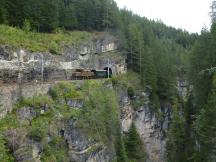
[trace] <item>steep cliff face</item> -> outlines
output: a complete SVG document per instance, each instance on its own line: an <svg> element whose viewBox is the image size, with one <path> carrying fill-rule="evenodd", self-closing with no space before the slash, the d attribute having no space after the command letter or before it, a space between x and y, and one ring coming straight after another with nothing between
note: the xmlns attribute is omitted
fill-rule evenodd
<svg viewBox="0 0 216 162"><path fill-rule="evenodd" d="M59 122L56 128L52 127L53 130L49 132L51 133L42 141L36 141L30 137L27 130L23 128L11 130L7 131L6 136L8 144L12 151L14 158L19 162L25 162L29 161L38 162L44 161L42 157L43 152L46 151L45 145L52 142L57 138L62 140L58 145L59 152L63 148L67 150L67 153L61 156L65 156L65 161L76 162L112 162L115 158L115 148L108 148L101 144L102 143L97 143L87 138L85 134L81 133L75 126L75 122L71 119L68 123L64 123ZM51 147L57 147L56 145Z"/></svg>
<svg viewBox="0 0 216 162"><path fill-rule="evenodd" d="M2 118L7 115L7 113L11 112L12 111L14 106L18 100L19 99L22 97L32 97L37 94L46 94L49 90L51 86L55 84L54 82L52 83L47 83L39 84L35 83L27 84L18 85L20 84L15 84L0 86L0 118Z"/></svg>
<svg viewBox="0 0 216 162"><path fill-rule="evenodd" d="M77 126L77 121L76 117L69 120L62 120L63 113L58 110L52 109L46 104L38 109L30 106L24 106L12 112L17 115L16 120L20 128L10 129L4 133L13 152L13 154L16 160L21 162L32 161L38 162L43 161L42 158L47 149L46 145L52 145L50 147L67 150L62 154L67 157L66 161L81 162L110 162L116 159L115 150L112 146L107 146L98 141L93 140ZM122 130L126 135L131 126L132 122L134 122L141 137L144 143L148 157L147 162L164 162L166 139L166 135L171 118L172 110L170 104L165 104L159 109L160 116L151 109L148 97L145 93L138 92L144 97L142 104L135 110L132 103L135 100L140 100L139 96L131 99L124 88L120 88L116 87L116 91L119 97L119 102L121 113ZM32 97L38 94L47 94L50 88L59 83L57 81L55 84L51 83L37 84L27 84L22 86L22 90L21 92L23 97ZM40 120L45 123L50 120L46 115L49 111L53 111L55 115L53 116L51 121L47 123L47 135L42 141L38 141L37 137L30 135L28 130L35 121ZM2 88L2 102L6 110L10 107L12 111L13 103L15 104L20 93L18 87L14 86L10 86ZM68 100L67 103L71 110L82 110L83 106L83 100ZM78 89L86 82L84 81L73 81ZM58 140L57 144L52 144L57 138ZM43 129L44 126L39 126L38 130ZM5 116L7 112L1 113ZM41 133L36 131L36 134Z"/></svg>
<svg viewBox="0 0 216 162"><path fill-rule="evenodd" d="M125 62L125 58L122 53L118 51L118 43L116 39L112 36L108 34L104 34L106 35L99 36L86 42L81 43L78 47L68 46L64 46L62 55L56 55L49 53L36 52L32 53L27 51L24 49L14 50L9 47L0 47L0 81L7 83L11 81L15 82L17 80L18 76L22 78L22 80L27 81L35 79L40 80L45 79L49 79L70 78L71 72L77 68L99 69L103 69L108 67L112 69L113 74L117 74L124 73L126 68Z"/></svg>
<svg viewBox="0 0 216 162"><path fill-rule="evenodd" d="M38 84L37 82L42 80L52 82L52 84L56 84L52 81L59 80L66 80L71 79L72 73L76 68L97 69L103 70L109 67L112 71L113 75L125 73L126 71L126 66L125 57L118 49L118 41L112 36L108 34L102 34L86 42L82 42L79 46L75 47L64 47L63 54L61 55L54 55L50 53L43 53L39 52L33 53L20 49L19 50L15 50L7 46L0 47L0 118L5 116L9 112L12 110L14 104L21 96L26 97L31 97L35 94L39 92L43 94L47 92L51 84L50 83L44 84ZM28 83L30 84L23 84Z"/></svg>
<svg viewBox="0 0 216 162"><path fill-rule="evenodd" d="M170 105L161 106L160 111L159 109L160 116L152 110L152 109L149 104L149 101L148 96L145 96L145 102L143 102L141 106L136 110L133 109L133 104L132 106L131 101L125 93L124 97L122 97L123 101L122 110L121 108L122 114L122 120L121 118L123 132L127 133L132 123L133 122L134 122L143 141L146 149L147 155L148 155L147 162L164 162L165 160L165 153L166 137L166 133L167 133L170 121L171 121L172 109Z"/></svg>
<svg viewBox="0 0 216 162"><path fill-rule="evenodd" d="M110 162L114 160L115 158L115 149L113 148L109 148L105 146L99 142L92 141L89 139L82 133L76 128L76 121L72 121L72 119L66 126L65 133L64 137L67 142L69 150L69 153L68 151L70 161L75 162Z"/></svg>
<svg viewBox="0 0 216 162"><path fill-rule="evenodd" d="M26 85L26 87L22 89L23 97L23 101L19 102L15 109L3 119L0 120L0 135L6 137L7 145L15 160L19 162L26 162L30 161L34 162L49 161L59 161L60 159L65 162L111 162L116 160L116 151L111 141L109 145L98 139L91 137L86 133L86 129L92 129L90 128L83 129L79 124L79 114L83 114L84 103L83 99L87 97L77 99L72 97L80 92L82 89L86 89L85 85L89 83L85 81L76 81L72 82L63 82L54 84ZM48 93L49 89L58 86L63 91L70 90L71 98L66 95L67 99L61 98L52 101ZM93 81L95 85L101 84L105 81ZM10 101L16 102L16 97L11 99L9 94L8 96ZM9 100L6 97L5 101ZM42 96L39 98L35 96ZM16 87L11 87L12 89ZM104 86L105 88L106 82ZM13 93L6 91L9 93Z"/></svg>
<svg viewBox="0 0 216 162"><path fill-rule="evenodd" d="M171 113L171 108L169 107L161 108L160 112L162 113L163 117L161 120L156 114L152 112L148 105L145 106L141 107L136 114L135 121L136 125L141 136L145 144L146 149L149 157L148 161L151 162L164 162L165 160L165 152L166 138L166 134L168 130L168 126L170 121Z"/></svg>

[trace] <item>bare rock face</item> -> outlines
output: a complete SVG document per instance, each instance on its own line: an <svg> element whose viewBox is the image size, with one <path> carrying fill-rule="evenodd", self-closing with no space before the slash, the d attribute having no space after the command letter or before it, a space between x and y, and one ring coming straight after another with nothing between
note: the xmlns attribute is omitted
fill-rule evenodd
<svg viewBox="0 0 216 162"><path fill-rule="evenodd" d="M36 116L37 115L35 110L33 109L35 108L29 107L24 107L20 109L19 108L18 113L19 119L22 124L31 122Z"/></svg>
<svg viewBox="0 0 216 162"><path fill-rule="evenodd" d="M136 111L134 111L130 102L125 93L121 93L121 100L122 106L121 110L121 114L122 132L127 133L130 128L132 122L134 122L140 135L140 136L144 143L148 157L147 162L165 162L165 154L166 138L166 134L168 130L172 112L171 111L171 106L169 105L161 106L159 112L162 116L160 117L150 108L148 99L148 95L145 95L145 101L141 107Z"/></svg>
<svg viewBox="0 0 216 162"><path fill-rule="evenodd" d="M0 118L3 118L7 113L12 111L13 107L13 106L16 102L18 98L18 90L16 86L8 86L4 87L0 87Z"/></svg>
<svg viewBox="0 0 216 162"><path fill-rule="evenodd" d="M122 131L126 133L128 132L130 128L133 121L133 112L134 114L132 107L128 104L129 105L125 105L123 109L120 111L122 111L121 114Z"/></svg>
<svg viewBox="0 0 216 162"><path fill-rule="evenodd" d="M165 123L168 121L160 121L156 115L152 112L148 106L144 107L143 107L136 113L135 122L136 125L139 133L140 133L141 137L144 142L146 149L147 152L149 157L148 162L164 162L165 145L166 143L164 135L164 131L168 131L165 129L163 129L163 123Z"/></svg>
<svg viewBox="0 0 216 162"><path fill-rule="evenodd" d="M40 158L40 154L42 151L42 146L40 143L36 142L33 141L28 138L27 137L27 132L26 130L21 128L22 129L10 130L8 131L6 135L7 140L8 138L8 143L11 149L16 160L16 161L21 162L41 162Z"/></svg>
<svg viewBox="0 0 216 162"><path fill-rule="evenodd" d="M126 72L126 64L125 57L118 49L118 41L111 35L107 34L97 38L90 40L87 42L82 42L82 44L77 47L69 46L62 48L62 55L54 55L50 53L42 52L33 52L25 51L25 49L12 50L8 47L0 47L0 91L2 84L11 84L20 82L24 83L28 82L41 81L66 80L71 79L71 76L75 69L83 68L88 69L97 69L102 70L110 68L113 75L117 74L121 74Z"/></svg>
<svg viewBox="0 0 216 162"><path fill-rule="evenodd" d="M10 50L9 47L3 46L5 47L0 47L0 60L11 60L12 58L10 54Z"/></svg>
<svg viewBox="0 0 216 162"><path fill-rule="evenodd" d="M93 141L85 136L84 134L80 132L80 130L76 128L76 121L71 120L67 125L66 130L65 128L65 133L64 137L67 142L69 150L69 157L71 162L112 162L115 158L115 150L112 148L108 148L99 142Z"/></svg>
<svg viewBox="0 0 216 162"><path fill-rule="evenodd" d="M78 109L82 108L84 104L83 100L77 99L75 99L71 100L73 99L67 101L67 105L71 107L72 108L78 108Z"/></svg>

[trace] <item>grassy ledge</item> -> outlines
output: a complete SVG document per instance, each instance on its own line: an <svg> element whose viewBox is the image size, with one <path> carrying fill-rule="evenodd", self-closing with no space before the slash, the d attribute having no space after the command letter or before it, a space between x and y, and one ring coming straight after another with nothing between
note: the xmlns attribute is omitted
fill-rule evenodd
<svg viewBox="0 0 216 162"><path fill-rule="evenodd" d="M93 33L77 31L69 32L59 31L55 33L48 33L50 34L44 33L40 33L25 31L18 28L10 27L6 25L0 25L0 45L8 45L14 48L23 48L29 51L34 52L50 52L54 54L60 54L64 51L62 51L63 47L68 46L77 46L81 43L88 40L93 37Z"/></svg>

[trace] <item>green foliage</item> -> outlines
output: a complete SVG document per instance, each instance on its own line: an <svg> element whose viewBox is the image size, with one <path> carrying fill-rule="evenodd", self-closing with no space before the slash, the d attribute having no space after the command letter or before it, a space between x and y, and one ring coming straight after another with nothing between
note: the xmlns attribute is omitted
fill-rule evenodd
<svg viewBox="0 0 216 162"><path fill-rule="evenodd" d="M29 20L25 19L23 25L23 30L27 32L30 32L31 30L31 24Z"/></svg>
<svg viewBox="0 0 216 162"><path fill-rule="evenodd" d="M52 41L51 42L49 48L49 52L53 54L57 54L55 55L61 54L61 52L59 50L58 44L56 42Z"/></svg>
<svg viewBox="0 0 216 162"><path fill-rule="evenodd" d="M49 96L45 95L35 95L37 96L33 96L32 98L23 98L18 102L17 107L20 108L26 106L28 106L36 108L42 108L47 106L45 105L49 105L49 106L53 104L53 101Z"/></svg>
<svg viewBox="0 0 216 162"><path fill-rule="evenodd" d="M6 21L8 21L10 25L15 26L22 27L25 19L27 19L31 22L32 26L40 32L50 32L57 27L63 27L70 30L74 29L87 30L99 30L113 28L111 29L116 29L120 24L119 10L116 3L112 0L95 0L89 1L85 0L73 1L51 0L47 1L40 0L36 1L30 0L25 1L11 0L5 0L1 3L4 5L0 9L0 14L1 12L0 18L5 17ZM5 10L6 11L8 15L6 18L5 14Z"/></svg>
<svg viewBox="0 0 216 162"><path fill-rule="evenodd" d="M65 161L69 161L67 151L68 151L66 147L66 143L63 141L65 140L60 137L55 137L51 142L45 145L44 150L42 154L41 160L45 162L50 162L50 161L54 162Z"/></svg>
<svg viewBox="0 0 216 162"><path fill-rule="evenodd" d="M104 146L105 145L112 146L113 142L116 150L117 160L119 162L127 162L127 158L124 146L124 142L122 138L122 135L120 127L119 110L117 97L114 91L111 89L104 88L104 85L100 83L97 83L93 81L89 81L83 86L82 90L85 96L89 96L86 98L84 107L82 111L82 115L79 118L78 123L78 127L85 132L89 138L102 142Z"/></svg>
<svg viewBox="0 0 216 162"><path fill-rule="evenodd" d="M123 88L127 91L130 86L131 88L131 89L135 90L133 91L140 90L142 88L141 85L140 78L139 74L138 74L134 72L129 70L127 73L128 74L124 74L115 76L112 77L112 83L113 85L118 87Z"/></svg>
<svg viewBox="0 0 216 162"><path fill-rule="evenodd" d="M11 27L4 25L0 25L0 44L5 45L9 45L15 48L21 48L21 47L27 50L34 52L54 52L54 54L62 54L62 48L65 46L74 46L78 45L82 42L88 40L93 34L85 32L81 32L75 31L73 32L49 34L45 33L27 32L24 31L17 28ZM30 30L28 29L30 28L25 26L26 30Z"/></svg>
<svg viewBox="0 0 216 162"><path fill-rule="evenodd" d="M59 101L63 99L65 102L66 104L68 100L73 99L77 99L81 97L81 96L80 92L77 91L74 84L73 83L65 82L61 82L59 83L52 88L49 92L49 93L52 97L54 100L58 100Z"/></svg>
<svg viewBox="0 0 216 162"><path fill-rule="evenodd" d="M49 131L49 124L50 126L52 119L53 121L53 114L50 112L42 116L40 116L34 119L33 120L31 123L31 127L28 134L29 138L39 142L43 140L44 136L45 138Z"/></svg>
<svg viewBox="0 0 216 162"><path fill-rule="evenodd" d="M80 115L82 115L82 113L81 110L78 109L74 109L68 106L69 106L61 103L56 103L53 109L55 112L58 113L56 114L57 115L57 114L61 114L61 116L60 117L58 116L58 118L61 118L62 115L62 117L64 120L69 120L69 119L79 119Z"/></svg>
<svg viewBox="0 0 216 162"><path fill-rule="evenodd" d="M131 99L135 94L134 89L132 87L128 87L127 93L128 91L128 95Z"/></svg>
<svg viewBox="0 0 216 162"><path fill-rule="evenodd" d="M192 156L192 160L198 162L207 161L211 162L216 160L215 155L215 111L215 102L216 98L215 91L215 70L210 70L213 69L216 64L216 50L215 46L216 38L215 36L216 26L213 22L212 27L210 32L205 29L203 29L200 36L193 49L191 53L190 60L190 71L189 76L192 86L193 84L193 89L191 95L191 101L190 108L187 115L188 125L191 129L190 130L191 134L196 134L196 138L192 136L193 137L189 137L190 141L194 141L190 147L193 151L191 152Z"/></svg>
<svg viewBox="0 0 216 162"><path fill-rule="evenodd" d="M172 102L176 96L176 87L175 89L176 81L177 71L179 67L185 65L188 58L187 52L191 47L195 39L195 36L191 39L189 33L178 30L174 30L176 29L166 27L165 25L159 22L150 22L146 19L140 17L126 10L121 10L121 16L123 24L131 24L126 26L121 29L125 35L124 44L124 48L127 54L127 59L128 67L133 70L137 72L140 76L141 82L141 86L144 90L148 89L151 91L150 98L153 106L156 110L159 106L159 100L164 100ZM183 37L182 41L177 41L176 36Z"/></svg>
<svg viewBox="0 0 216 162"><path fill-rule="evenodd" d="M172 122L169 129L167 141L166 147L167 159L168 162L179 162L186 161L187 157L185 155L186 142L184 141L186 140L185 135L186 135L185 128L185 122L184 117L179 114L179 106L176 100L173 106L173 115Z"/></svg>
<svg viewBox="0 0 216 162"><path fill-rule="evenodd" d="M128 159L124 143L123 137L121 131L118 131L117 134L115 148L116 148L117 162L128 162Z"/></svg>
<svg viewBox="0 0 216 162"><path fill-rule="evenodd" d="M106 144L110 143L110 141L114 141L116 133L118 130L119 114L117 98L113 90L109 89L105 89L102 85L95 85L97 86L92 86L88 87L87 91L88 97L86 101L83 109L83 113L80 117L79 124L78 124L83 130L87 131L86 135L87 134L92 138L102 141Z"/></svg>
<svg viewBox="0 0 216 162"><path fill-rule="evenodd" d="M10 129L14 129L15 128L20 127L19 122L15 113L12 113L8 115L4 118L2 119L0 119L0 132L2 132L6 131Z"/></svg>
<svg viewBox="0 0 216 162"><path fill-rule="evenodd" d="M0 5L0 24L6 24L7 22L7 10L5 9L6 5L5 0L1 0Z"/></svg>
<svg viewBox="0 0 216 162"><path fill-rule="evenodd" d="M144 99L141 97L139 97L139 98L131 101L131 104L133 108L135 111L139 110L142 105L143 107Z"/></svg>
<svg viewBox="0 0 216 162"><path fill-rule="evenodd" d="M0 161L9 162L13 162L14 160L14 159L10 153L9 150L6 145L6 141L2 136L1 134L0 136Z"/></svg>
<svg viewBox="0 0 216 162"><path fill-rule="evenodd" d="M201 147L200 154L202 155L201 157L203 161L214 161L216 160L215 156L216 148L215 144L216 138L216 128L215 124L216 120L215 115L216 117L216 75L214 75L212 85L211 92L208 97L207 104L202 108L200 113L197 118L195 124L195 129L198 134L199 139Z"/></svg>
<svg viewBox="0 0 216 162"><path fill-rule="evenodd" d="M137 131L136 127L134 123L132 123L131 127L127 136L126 137L125 142L125 146L127 154L128 157L130 161L139 162L143 162L145 161L147 157L144 147L144 145L140 137L140 136Z"/></svg>
<svg viewBox="0 0 216 162"><path fill-rule="evenodd" d="M201 74L201 71L206 69L212 66L213 64L214 63L210 63L214 60L214 55L212 58L211 55L211 48L212 50L211 43L213 43L208 41L211 40L213 41L211 37L212 37L211 34L205 31L203 31L201 36L200 37L200 38L195 45L195 46L192 52L190 60L190 79L192 83L194 86L194 92L196 103L195 103L198 109L199 108L203 107L206 102L208 95L208 94L210 91L211 79L207 73L205 74L206 73Z"/></svg>

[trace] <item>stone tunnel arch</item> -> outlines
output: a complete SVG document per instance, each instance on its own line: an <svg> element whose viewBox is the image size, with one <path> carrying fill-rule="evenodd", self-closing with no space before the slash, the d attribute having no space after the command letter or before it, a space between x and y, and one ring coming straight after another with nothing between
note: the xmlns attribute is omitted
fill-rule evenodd
<svg viewBox="0 0 216 162"><path fill-rule="evenodd" d="M108 67L105 67L104 70L107 70L105 71L110 72L108 73L110 77L114 74L113 73L112 68Z"/></svg>

